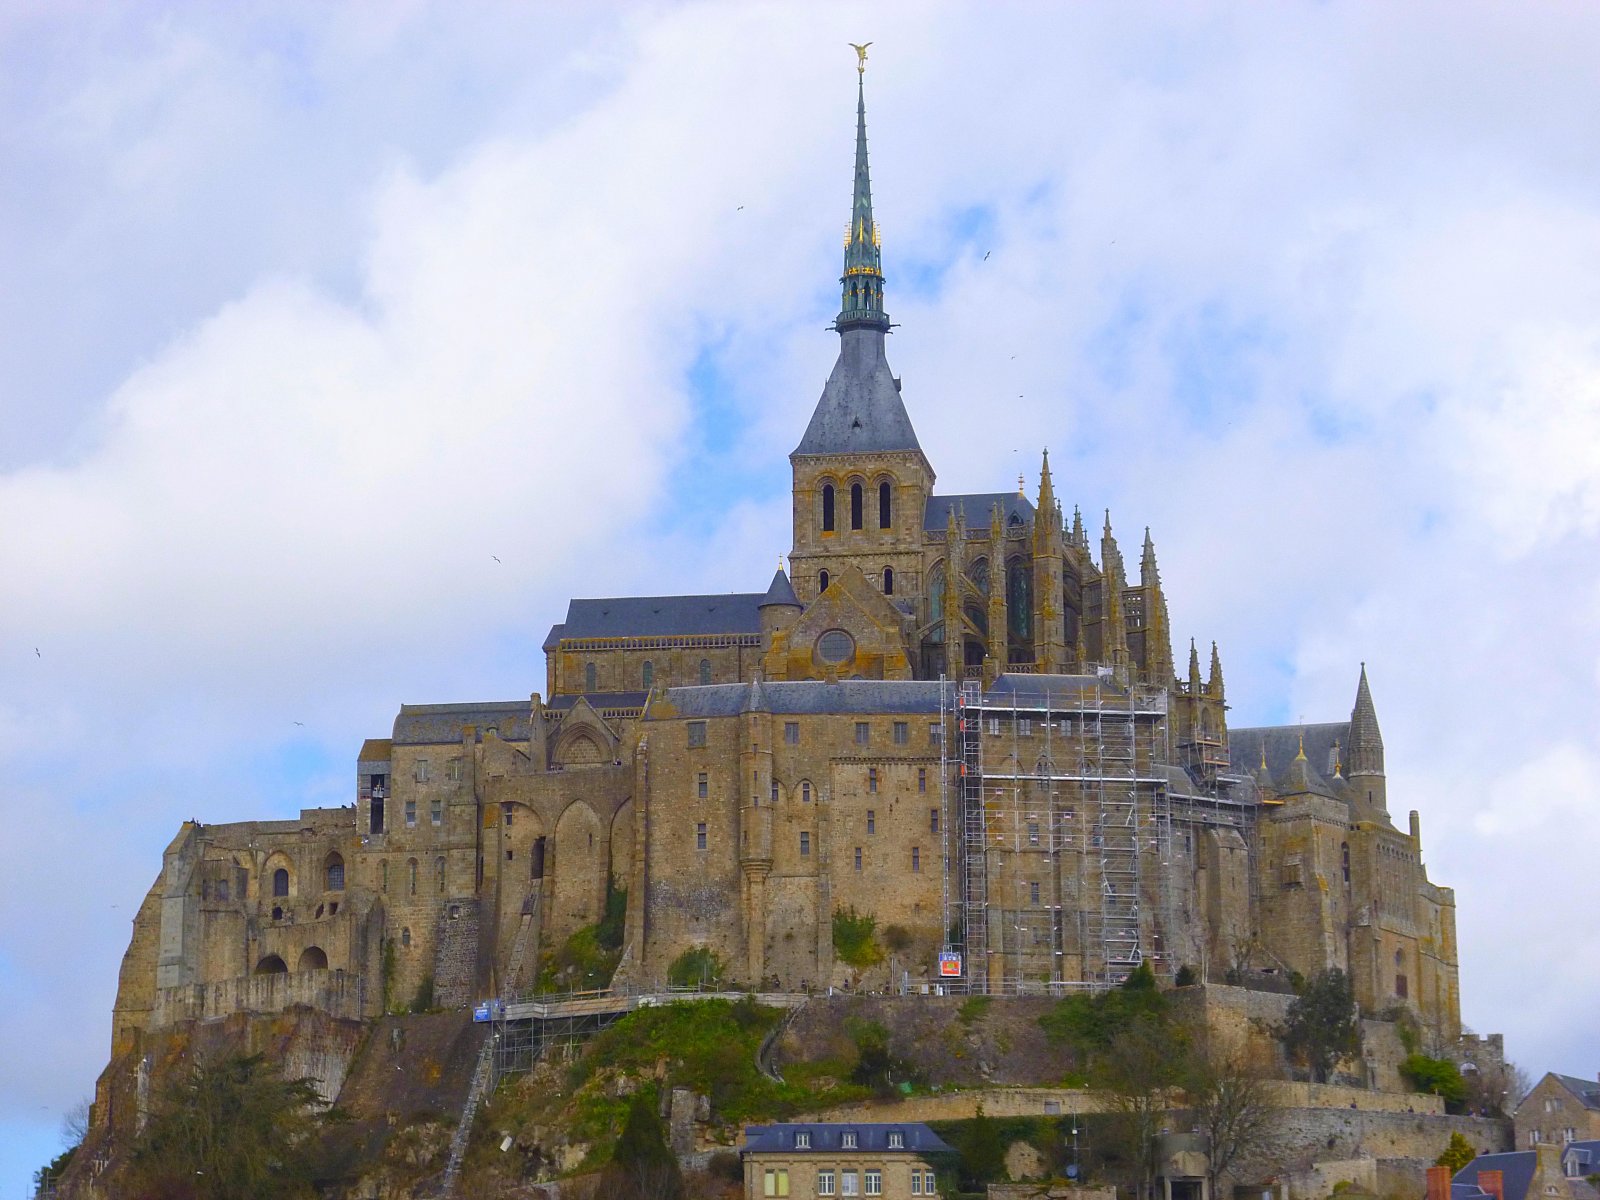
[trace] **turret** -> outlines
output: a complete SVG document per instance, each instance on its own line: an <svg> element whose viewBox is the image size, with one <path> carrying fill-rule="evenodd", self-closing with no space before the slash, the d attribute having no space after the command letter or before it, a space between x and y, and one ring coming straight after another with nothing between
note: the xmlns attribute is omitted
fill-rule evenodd
<svg viewBox="0 0 1600 1200"><path fill-rule="evenodd" d="M1127 632L1123 612L1122 590L1125 585L1125 576L1120 552L1112 532L1109 510L1106 510L1102 539L1102 597L1101 662L1121 672L1126 670L1128 662Z"/></svg>
<svg viewBox="0 0 1600 1200"><path fill-rule="evenodd" d="M989 662L986 666L986 682L992 682L995 675L1005 670L1009 662L1009 632L1007 614L1007 578L1005 560L1004 528L1000 506L996 504L991 511L990 536L991 569L989 595L987 599L988 655Z"/></svg>
<svg viewBox="0 0 1600 1200"><path fill-rule="evenodd" d="M1383 742L1363 662L1351 718L1347 756L1347 776L1361 815L1369 819L1388 820Z"/></svg>
<svg viewBox="0 0 1600 1200"><path fill-rule="evenodd" d="M1218 700L1225 699L1223 675L1217 643L1213 641L1211 647L1211 656L1210 671L1205 690L1207 695Z"/></svg>
<svg viewBox="0 0 1600 1200"><path fill-rule="evenodd" d="M1198 696L1204 692L1198 653L1195 640L1191 637L1189 652L1187 690L1190 695Z"/></svg>
<svg viewBox="0 0 1600 1200"><path fill-rule="evenodd" d="M779 566L763 598L758 606L764 642L770 649L772 634L790 628L803 610L780 559Z"/></svg>
<svg viewBox="0 0 1600 1200"><path fill-rule="evenodd" d="M1140 665L1146 681L1163 687L1170 686L1173 676L1173 666L1169 618L1150 530L1146 526L1140 571L1140 587L1144 594L1144 627Z"/></svg>
<svg viewBox="0 0 1600 1200"><path fill-rule="evenodd" d="M1065 552L1059 505L1055 499L1047 449L1043 453L1038 501L1033 534L1034 659L1036 672L1057 673L1067 670L1069 666L1064 621L1064 586Z"/></svg>

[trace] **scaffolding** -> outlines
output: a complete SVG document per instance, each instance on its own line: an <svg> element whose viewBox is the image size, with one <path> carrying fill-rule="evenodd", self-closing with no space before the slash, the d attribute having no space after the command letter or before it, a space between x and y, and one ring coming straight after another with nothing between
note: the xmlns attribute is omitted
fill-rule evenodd
<svg viewBox="0 0 1600 1200"><path fill-rule="evenodd" d="M1081 676L1009 675L987 693L977 681L963 681L947 706L959 753L946 772L946 810L953 808L953 886L947 884L947 924L964 955L966 988L990 994L1048 993L1118 984L1143 962L1166 978L1177 969L1167 941L1177 926L1173 906L1173 835L1167 693L1164 689L1120 682L1109 670Z"/></svg>

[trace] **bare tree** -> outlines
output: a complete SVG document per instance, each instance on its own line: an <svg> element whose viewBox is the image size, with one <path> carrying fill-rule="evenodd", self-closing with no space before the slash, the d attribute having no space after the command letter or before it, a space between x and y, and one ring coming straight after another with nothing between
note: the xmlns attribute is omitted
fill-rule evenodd
<svg viewBox="0 0 1600 1200"><path fill-rule="evenodd" d="M83 1097L66 1111L63 1117L61 1131L64 1144L69 1147L80 1146L86 1137L90 1127L92 1100L88 1097Z"/></svg>
<svg viewBox="0 0 1600 1200"><path fill-rule="evenodd" d="M1102 1092L1120 1130L1123 1147L1135 1173L1136 1196L1150 1196L1156 1170L1157 1140L1172 1091L1183 1083L1188 1053L1184 1031L1166 1020L1143 1015L1115 1034L1097 1059L1093 1074L1096 1087Z"/></svg>
<svg viewBox="0 0 1600 1200"><path fill-rule="evenodd" d="M1219 1178L1250 1162L1254 1156L1272 1144L1282 1110L1274 1091L1272 1068L1241 1041L1212 1033L1192 1038L1184 1087L1196 1129L1206 1137L1209 1149L1208 1181L1210 1194L1216 1196Z"/></svg>

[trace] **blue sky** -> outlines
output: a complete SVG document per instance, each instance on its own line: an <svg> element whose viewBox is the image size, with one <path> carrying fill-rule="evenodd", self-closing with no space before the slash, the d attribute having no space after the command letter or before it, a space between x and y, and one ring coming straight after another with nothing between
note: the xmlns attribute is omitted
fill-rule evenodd
<svg viewBox="0 0 1600 1200"><path fill-rule="evenodd" d="M1597 899L1579 831L1595 828L1600 706L1600 90L1591 65L1600 14L1582 5L839 5L87 5L12 1L0 16L0 504L0 754L11 821L0 860L0 1196L18 1195L105 1062L116 973L131 917L179 821L276 817L350 797L355 750L406 702L517 698L543 686L540 641L571 595L761 589L788 542L787 462L828 370L855 117L852 41L872 40L867 114L897 373L942 491L1009 489L1049 445L1058 493L1096 527L1109 506L1126 555L1152 526L1177 636L1221 643L1235 723L1343 717L1366 660L1389 748L1393 808L1420 810L1431 876L1458 889L1465 1017L1531 1070L1596 1071L1600 934L1549 914Z"/></svg>

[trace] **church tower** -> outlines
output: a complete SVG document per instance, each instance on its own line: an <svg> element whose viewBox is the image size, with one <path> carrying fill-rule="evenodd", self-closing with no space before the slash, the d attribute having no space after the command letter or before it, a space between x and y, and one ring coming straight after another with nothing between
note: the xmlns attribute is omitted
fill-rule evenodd
<svg viewBox="0 0 1600 1200"><path fill-rule="evenodd" d="M923 524L934 473L920 446L901 397L900 384L886 361L885 341L891 325L884 308L880 242L872 208L865 125L863 56L858 72L858 103L853 198L845 245L841 309L833 325L840 337L840 353L799 444L790 456L793 478L793 547L789 558L792 583L800 602L808 604L852 566L860 570L871 583L898 604L915 604L923 594L922 563Z"/></svg>

